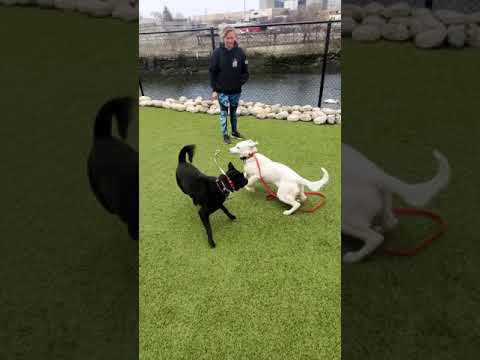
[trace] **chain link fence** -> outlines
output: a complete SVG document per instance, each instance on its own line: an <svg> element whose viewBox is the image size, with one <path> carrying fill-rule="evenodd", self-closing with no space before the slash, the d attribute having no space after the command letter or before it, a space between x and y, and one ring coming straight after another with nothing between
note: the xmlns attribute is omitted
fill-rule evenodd
<svg viewBox="0 0 480 360"><path fill-rule="evenodd" d="M329 99L340 100L341 88L341 81L339 60L341 48L341 32L340 21L315 21L284 24L265 24L237 27L237 41L247 54L249 63L250 79L243 89L242 98L246 101L255 101L271 104L318 106L322 84L323 86L323 100ZM156 31L150 27L149 31L141 31L139 42L139 62L142 86L144 94L156 99L185 97L192 98L199 96L210 99L211 93L208 70L210 57L214 49L220 45L220 28L202 28L167 31ZM340 106L333 103L331 107Z"/></svg>

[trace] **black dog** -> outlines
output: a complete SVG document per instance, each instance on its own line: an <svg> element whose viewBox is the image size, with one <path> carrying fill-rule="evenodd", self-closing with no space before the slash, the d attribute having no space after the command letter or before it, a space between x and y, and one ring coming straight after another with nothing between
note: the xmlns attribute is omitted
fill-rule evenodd
<svg viewBox="0 0 480 360"><path fill-rule="evenodd" d="M223 204L230 193L237 191L244 187L248 182L241 172L236 169L230 161L226 175L219 175L219 177L208 176L200 172L196 167L191 164L194 153L195 145L187 145L180 150L176 175L177 183L181 190L192 198L194 204L200 207L198 213L207 233L209 244L212 248L216 246L213 239L211 227L208 216L220 208L231 220L237 218L227 210ZM190 163L185 162L187 153L189 158Z"/></svg>
<svg viewBox="0 0 480 360"><path fill-rule="evenodd" d="M139 168L138 153L124 141L112 137L111 130L112 116L117 118L118 130L122 140L126 139L129 124L136 104L132 98L123 97L113 99L104 104L97 114L94 126L94 140L88 161L88 176L91 188L97 199L107 211L113 214L117 214L128 227L128 231L132 239L138 240L139 234L139 204Z"/></svg>

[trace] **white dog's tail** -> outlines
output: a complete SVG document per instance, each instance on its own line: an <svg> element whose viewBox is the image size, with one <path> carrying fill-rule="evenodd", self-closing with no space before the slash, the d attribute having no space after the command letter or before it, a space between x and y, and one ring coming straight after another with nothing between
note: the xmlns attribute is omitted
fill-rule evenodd
<svg viewBox="0 0 480 360"><path fill-rule="evenodd" d="M391 176L387 175L384 180L383 186L388 190L401 196L406 203L416 207L425 205L441 190L449 183L451 170L450 169L449 163L445 156L437 150L433 150L433 154L437 161L438 165L437 174L429 181L423 183L409 184L403 182Z"/></svg>
<svg viewBox="0 0 480 360"><path fill-rule="evenodd" d="M313 182L306 179L302 179L302 185L307 186L310 190L314 191L318 191L319 190L328 183L329 179L329 175L327 171L327 170L322 167L321 169L323 173L323 177L318 181Z"/></svg>

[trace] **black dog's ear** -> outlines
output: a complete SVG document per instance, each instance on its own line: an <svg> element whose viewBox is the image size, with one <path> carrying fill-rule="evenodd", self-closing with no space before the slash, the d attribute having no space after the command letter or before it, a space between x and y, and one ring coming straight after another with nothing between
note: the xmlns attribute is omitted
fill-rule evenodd
<svg viewBox="0 0 480 360"><path fill-rule="evenodd" d="M229 161L228 168L230 170L234 169L234 167L231 161L230 163Z"/></svg>

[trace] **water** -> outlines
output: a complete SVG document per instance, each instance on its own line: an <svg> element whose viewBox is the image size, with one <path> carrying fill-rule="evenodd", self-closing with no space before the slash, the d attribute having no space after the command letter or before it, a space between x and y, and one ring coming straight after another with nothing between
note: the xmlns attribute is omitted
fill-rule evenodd
<svg viewBox="0 0 480 360"><path fill-rule="evenodd" d="M251 74L250 79L242 90L242 99L246 101L254 101L269 104L296 105L308 105L317 106L321 78L320 74L296 73L274 74L268 73L266 74ZM211 98L211 90L207 74L198 74L181 77L167 77L154 72L142 74L142 83L145 95L149 96L154 99L175 98L182 96L193 98L199 96L206 98ZM340 72L326 74L323 99L334 99L340 101L341 97L341 77ZM340 105L322 104L322 106L335 108Z"/></svg>

